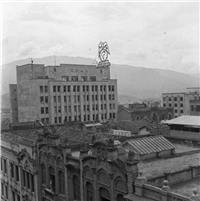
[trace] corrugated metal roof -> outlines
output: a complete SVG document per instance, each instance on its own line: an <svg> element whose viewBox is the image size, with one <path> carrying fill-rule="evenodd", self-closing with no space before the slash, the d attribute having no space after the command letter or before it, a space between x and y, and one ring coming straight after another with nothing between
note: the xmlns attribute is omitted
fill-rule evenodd
<svg viewBox="0 0 200 201"><path fill-rule="evenodd" d="M126 141L125 143L130 143L128 144L134 148L132 149L136 149L140 154L146 154L158 152L175 148L176 147L172 144L166 139L163 136L159 135L160 136L155 136L144 138L138 139L134 139Z"/></svg>
<svg viewBox="0 0 200 201"><path fill-rule="evenodd" d="M196 126L200 127L200 116L190 116L184 115L186 116L181 116L174 119L168 120L162 123L167 124L172 124L185 125Z"/></svg>

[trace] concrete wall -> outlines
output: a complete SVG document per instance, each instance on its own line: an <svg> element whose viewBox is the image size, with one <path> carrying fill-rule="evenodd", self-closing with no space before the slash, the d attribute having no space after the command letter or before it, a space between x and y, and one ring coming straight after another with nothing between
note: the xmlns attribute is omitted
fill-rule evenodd
<svg viewBox="0 0 200 201"><path fill-rule="evenodd" d="M18 104L17 89L17 84L11 84L9 85L10 99L11 113L12 119L11 117L11 122L14 123L18 122Z"/></svg>

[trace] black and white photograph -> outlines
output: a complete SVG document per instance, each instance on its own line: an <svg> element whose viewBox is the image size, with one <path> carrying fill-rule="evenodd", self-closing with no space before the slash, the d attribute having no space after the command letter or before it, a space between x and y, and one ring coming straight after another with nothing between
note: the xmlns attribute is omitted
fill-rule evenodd
<svg viewBox="0 0 200 201"><path fill-rule="evenodd" d="M9 1L1 0L1 7L1 105L1 133L0 148L1 201L200 201L200 62L199 39L200 1L147 1L35 1Z"/></svg>

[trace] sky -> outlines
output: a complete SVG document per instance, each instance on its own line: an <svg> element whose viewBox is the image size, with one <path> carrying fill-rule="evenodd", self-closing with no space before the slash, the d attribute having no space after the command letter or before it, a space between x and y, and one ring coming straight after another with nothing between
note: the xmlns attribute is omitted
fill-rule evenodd
<svg viewBox="0 0 200 201"><path fill-rule="evenodd" d="M59 56L80 56L95 59L98 52L98 45L100 41L107 41L111 53L109 59L111 63L120 64L124 64L141 67L164 69L172 70L189 74L194 74L199 73L199 2L97 2L2 2L2 63L9 63L15 60L30 58L37 58L54 55Z"/></svg>

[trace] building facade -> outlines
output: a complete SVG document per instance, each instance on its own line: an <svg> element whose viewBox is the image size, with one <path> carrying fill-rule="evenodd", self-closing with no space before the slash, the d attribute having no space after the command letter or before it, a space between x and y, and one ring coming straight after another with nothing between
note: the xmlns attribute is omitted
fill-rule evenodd
<svg viewBox="0 0 200 201"><path fill-rule="evenodd" d="M8 201L39 201L38 194L38 187L37 183L38 174L36 162L36 151L34 147L34 144L32 140L26 140L20 137L15 133L7 133L5 132L1 134L1 200Z"/></svg>
<svg viewBox="0 0 200 201"><path fill-rule="evenodd" d="M192 88L188 88L187 87L186 92L174 93L163 93L162 96L162 107L167 108L165 107L172 108L173 108L174 112L174 116L177 117L182 115L186 115L199 116L200 114L200 88L196 87Z"/></svg>
<svg viewBox="0 0 200 201"><path fill-rule="evenodd" d="M12 100L12 108L17 108L18 114L18 122L40 120L48 124L62 124L66 121L79 121L83 122L90 121L96 121L105 122L109 119L116 119L117 113L117 80L113 79L110 79L110 71L109 62L108 64L95 66L96 65L83 65L61 64L58 66L47 66L36 64L29 64L21 66L17 66L17 92L15 95L11 89L11 98L18 101L17 106ZM16 115L12 109L14 120Z"/></svg>

